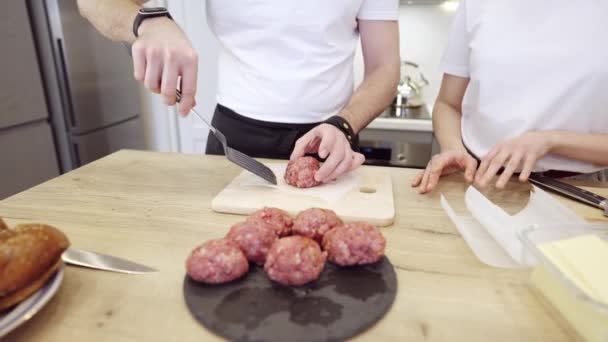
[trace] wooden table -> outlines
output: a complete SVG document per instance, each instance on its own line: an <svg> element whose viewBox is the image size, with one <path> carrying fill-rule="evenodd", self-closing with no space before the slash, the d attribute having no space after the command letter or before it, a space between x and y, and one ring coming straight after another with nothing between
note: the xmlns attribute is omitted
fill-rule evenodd
<svg viewBox="0 0 608 342"><path fill-rule="evenodd" d="M51 224L65 231L75 247L112 254L144 263L159 269L160 273L134 276L71 267L67 267L64 282L54 299L30 321L7 337L7 341L209 341L222 340L203 328L190 316L182 297L185 259L192 248L206 239L223 237L230 225L242 219L238 216L213 213L209 202L240 170L222 158L132 151L122 151L0 202L0 213L9 225L35 221ZM395 226L382 229L388 241L387 254L397 269L399 288L396 301L387 316L355 341L407 341L424 339L438 341L569 341L575 336L534 294L528 286L529 271L490 268L478 261L440 207L438 193L443 192L457 209L467 187L458 174L442 180L440 189L429 195L419 195L408 185L418 170L390 168L394 184L397 216ZM513 183L508 191L489 196L507 207L525 206L526 186ZM600 211L563 199L566 204L589 220L604 220ZM607 196L608 189L595 189Z"/></svg>

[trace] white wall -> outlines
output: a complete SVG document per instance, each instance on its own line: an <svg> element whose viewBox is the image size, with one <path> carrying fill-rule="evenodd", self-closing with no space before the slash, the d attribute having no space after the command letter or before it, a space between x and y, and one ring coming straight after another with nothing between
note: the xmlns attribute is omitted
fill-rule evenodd
<svg viewBox="0 0 608 342"><path fill-rule="evenodd" d="M400 45L401 59L417 63L428 80L430 84L424 91L424 99L431 110L439 90L441 78L438 68L449 33L455 12L439 5L401 5L399 21L400 29ZM360 47L355 60L355 78L356 84L360 83L363 76L363 64Z"/></svg>

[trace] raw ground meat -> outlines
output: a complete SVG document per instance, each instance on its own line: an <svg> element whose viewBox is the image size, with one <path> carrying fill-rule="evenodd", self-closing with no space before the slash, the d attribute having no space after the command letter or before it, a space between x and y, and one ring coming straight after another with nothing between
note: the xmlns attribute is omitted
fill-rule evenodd
<svg viewBox="0 0 608 342"><path fill-rule="evenodd" d="M264 268L269 278L284 285L293 285L297 286L302 285L317 279L322 271L326 260L326 255L315 241L309 238L300 236L291 236L282 238L275 242L268 253L266 262Z"/></svg>
<svg viewBox="0 0 608 342"><path fill-rule="evenodd" d="M288 163L284 177L286 183L299 188L308 188L316 186L322 183L315 180L314 175L320 169L320 164L318 160L309 156L305 156L291 161Z"/></svg>
<svg viewBox="0 0 608 342"><path fill-rule="evenodd" d="M314 239L319 243L322 243L324 234L335 227L343 224L342 220L331 210L318 208L310 208L299 213L294 221L294 224L292 230L293 234L304 236Z"/></svg>
<svg viewBox="0 0 608 342"><path fill-rule="evenodd" d="M382 258L386 244L386 240L375 226L365 222L351 222L333 229L326 233L323 240L323 248L327 252L329 260L334 263L343 266L369 264L374 263Z"/></svg>
<svg viewBox="0 0 608 342"><path fill-rule="evenodd" d="M265 226L254 220L249 222L239 222L232 226L226 237L228 239L236 243L243 252L248 260L262 266L266 259L266 255L273 244L278 238L274 230Z"/></svg>
<svg viewBox="0 0 608 342"><path fill-rule="evenodd" d="M229 282L242 276L249 270L249 264L245 256L236 243L226 239L220 239L218 240L210 240L195 248L191 253L186 262L186 267L188 275L194 280L210 284L219 284Z"/></svg>
<svg viewBox="0 0 608 342"><path fill-rule="evenodd" d="M276 208L266 207L255 212L248 217L246 221L254 224L258 224L262 225L271 229L280 237L286 236L291 234L293 223L293 219L286 211Z"/></svg>

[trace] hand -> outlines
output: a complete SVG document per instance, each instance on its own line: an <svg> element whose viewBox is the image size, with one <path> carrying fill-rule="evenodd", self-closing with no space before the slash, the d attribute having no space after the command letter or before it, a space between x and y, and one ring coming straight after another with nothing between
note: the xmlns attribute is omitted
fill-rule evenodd
<svg viewBox="0 0 608 342"><path fill-rule="evenodd" d="M132 46L132 52L134 67L134 77L146 87L155 93L161 93L167 105L173 105L177 102L176 91L179 76L181 76L181 87L182 98L179 104L179 114L185 117L195 105L195 96L197 84L198 56L196 52L183 32L176 23L165 17L160 17L144 20L139 29L139 37Z"/></svg>
<svg viewBox="0 0 608 342"><path fill-rule="evenodd" d="M320 158L327 158L315 175L315 180L326 183L331 181L337 178L341 175L355 169L364 163L365 158L362 154L352 151L350 144L345 135L337 128L328 124L321 124L310 131L299 139L296 143L290 158L292 160L303 156L308 153L318 153Z"/></svg>
<svg viewBox="0 0 608 342"><path fill-rule="evenodd" d="M514 138L503 141L495 146L483 157L475 179L476 184L481 187L486 187L494 177L501 167L505 167L495 186L500 189L504 188L514 172L521 168L519 180L523 182L527 180L530 175L537 160L541 158L551 150L553 144L549 133L540 131L531 131Z"/></svg>
<svg viewBox="0 0 608 342"><path fill-rule="evenodd" d="M438 183L440 177L446 175L454 173L460 170L464 170L466 182L472 182L474 178L477 166L477 160L465 151L455 150L448 150L435 155L434 155L428 164L425 170L419 173L414 179L411 184L412 187L418 187L418 193L426 193L433 190Z"/></svg>

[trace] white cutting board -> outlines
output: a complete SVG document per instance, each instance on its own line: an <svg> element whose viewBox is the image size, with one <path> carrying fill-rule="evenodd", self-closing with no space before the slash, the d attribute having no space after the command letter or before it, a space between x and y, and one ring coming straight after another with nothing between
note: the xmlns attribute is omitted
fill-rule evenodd
<svg viewBox="0 0 608 342"><path fill-rule="evenodd" d="M277 175L278 186L272 186L246 170L241 173L212 200L212 209L217 212L247 215L263 207L275 207L285 210L294 216L299 212L308 208L315 207L331 209L345 221L363 220L379 226L388 226L394 222L395 211L391 176L387 170L381 167L363 166L331 183L308 189L299 189L286 184L283 178L286 163L267 164Z"/></svg>

